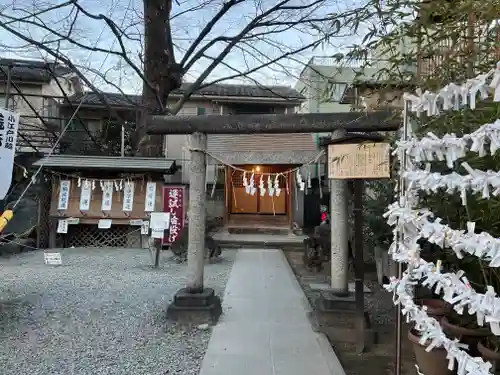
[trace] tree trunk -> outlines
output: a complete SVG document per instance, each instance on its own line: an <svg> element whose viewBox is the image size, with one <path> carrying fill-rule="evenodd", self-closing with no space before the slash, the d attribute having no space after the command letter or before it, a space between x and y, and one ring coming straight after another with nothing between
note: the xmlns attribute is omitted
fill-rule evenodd
<svg viewBox="0 0 500 375"><path fill-rule="evenodd" d="M176 64L171 42L170 25L171 0L144 0L144 51L143 55L144 73L146 79L143 83L143 88L141 108L138 114L138 122L133 141L136 152L143 156L159 157L163 152L163 136L147 136L146 131L147 117L152 114L165 114L166 100L170 91L180 86L180 81L174 72Z"/></svg>

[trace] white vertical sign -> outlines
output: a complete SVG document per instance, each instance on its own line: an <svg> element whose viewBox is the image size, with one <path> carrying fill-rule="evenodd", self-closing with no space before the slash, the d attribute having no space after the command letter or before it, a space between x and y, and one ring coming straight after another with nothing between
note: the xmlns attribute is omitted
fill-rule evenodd
<svg viewBox="0 0 500 375"><path fill-rule="evenodd" d="M156 182L147 182L146 188L145 207L145 212L151 212L155 211L156 191Z"/></svg>
<svg viewBox="0 0 500 375"><path fill-rule="evenodd" d="M81 187L80 204L80 211L87 211L90 209L91 195L92 187L90 181L86 180L82 183Z"/></svg>
<svg viewBox="0 0 500 375"><path fill-rule="evenodd" d="M123 195L124 193L123 206L123 211L126 212L130 212L133 210L134 190L134 182L130 181L126 181L124 186Z"/></svg>
<svg viewBox="0 0 500 375"><path fill-rule="evenodd" d="M142 235L146 235L149 234L149 221L143 221L141 227L141 233Z"/></svg>
<svg viewBox="0 0 500 375"><path fill-rule="evenodd" d="M65 219L61 219L58 221L57 232L58 233L66 234L68 231L68 221Z"/></svg>
<svg viewBox="0 0 500 375"><path fill-rule="evenodd" d="M110 211L112 207L113 189L113 182L111 181L105 181L103 185L103 190L101 208L102 211Z"/></svg>
<svg viewBox="0 0 500 375"><path fill-rule="evenodd" d="M70 189L71 185L71 181L69 180L62 180L60 183L59 199L58 204L58 208L56 209L64 211L68 209L69 199Z"/></svg>
<svg viewBox="0 0 500 375"><path fill-rule="evenodd" d="M13 170L19 121L19 114L4 109L0 109L0 177L1 175L0 184L0 200L4 199L10 187L12 180L12 174Z"/></svg>

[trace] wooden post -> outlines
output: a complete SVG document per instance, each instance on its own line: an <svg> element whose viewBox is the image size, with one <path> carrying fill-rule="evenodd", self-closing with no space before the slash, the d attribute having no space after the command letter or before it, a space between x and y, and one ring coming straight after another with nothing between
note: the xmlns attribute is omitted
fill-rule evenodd
<svg viewBox="0 0 500 375"><path fill-rule="evenodd" d="M358 354L364 352L366 347L367 330L371 328L370 320L367 312L365 312L364 297L364 275L363 242L363 220L362 205L364 186L364 180L354 180L354 235L355 257L354 263L355 279L356 322L357 338L357 350Z"/></svg>
<svg viewBox="0 0 500 375"><path fill-rule="evenodd" d="M154 243L156 251L154 264L154 268L159 268L160 258L161 249L162 245L161 243L161 239L155 239Z"/></svg>

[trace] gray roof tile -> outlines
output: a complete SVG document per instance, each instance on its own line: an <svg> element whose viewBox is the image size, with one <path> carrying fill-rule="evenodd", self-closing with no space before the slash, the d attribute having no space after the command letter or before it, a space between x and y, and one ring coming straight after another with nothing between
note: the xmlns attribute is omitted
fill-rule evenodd
<svg viewBox="0 0 500 375"><path fill-rule="evenodd" d="M175 168L175 161L163 158L129 157L97 156L75 155L52 155L49 157L44 157L34 163L35 166L42 166L50 168L67 169L94 169L113 170L142 171L146 170L151 171L163 171L168 174Z"/></svg>
<svg viewBox="0 0 500 375"><path fill-rule="evenodd" d="M215 84L203 88L195 92L192 96L206 96L208 100L211 97L221 96L239 98L245 97L279 99L287 99L297 101L301 101L305 99L300 93L291 87L283 86L262 86L223 84ZM119 93L102 93L110 105L115 106L134 106L139 104L141 97L136 95L123 95ZM84 104L89 105L103 105L98 95L93 92L89 92L85 98ZM181 88L172 92L172 95L182 95L191 83L183 83ZM86 94L76 94L69 99L74 103L79 103L81 98Z"/></svg>
<svg viewBox="0 0 500 375"><path fill-rule="evenodd" d="M52 62L48 62L33 60L25 60L0 58L0 81L4 81L7 80L7 70L9 66L12 66L11 76L14 81L39 82L48 82L53 78L52 72L58 76L60 76L71 73L71 69L60 64L56 64Z"/></svg>

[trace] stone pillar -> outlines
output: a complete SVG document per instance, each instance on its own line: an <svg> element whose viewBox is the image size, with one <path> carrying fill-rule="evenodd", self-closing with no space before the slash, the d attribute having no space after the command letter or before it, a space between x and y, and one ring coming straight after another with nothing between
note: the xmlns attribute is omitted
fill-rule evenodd
<svg viewBox="0 0 500 375"><path fill-rule="evenodd" d="M331 236L331 285L332 291L336 294L343 295L348 293L348 241L349 235L348 214L347 210L348 206L348 186L346 180L333 180L329 180L330 194L330 214ZM332 135L332 140L346 136L345 130L336 130Z"/></svg>
<svg viewBox="0 0 500 375"><path fill-rule="evenodd" d="M205 191L206 181L206 158L205 151L207 147L207 135L202 133L193 133L190 137L190 141L189 145L191 148L190 166L189 205L188 218L189 222L188 233L188 243L187 270L188 274L187 287L188 291L193 292L201 292L203 289L204 269L205 251L205 229L206 207L206 195Z"/></svg>

